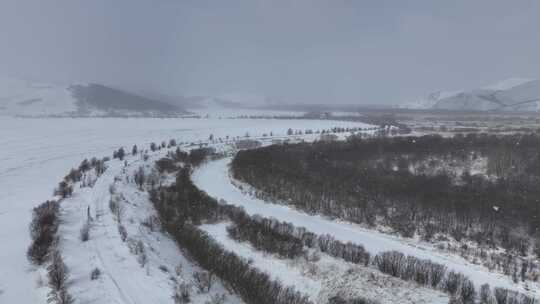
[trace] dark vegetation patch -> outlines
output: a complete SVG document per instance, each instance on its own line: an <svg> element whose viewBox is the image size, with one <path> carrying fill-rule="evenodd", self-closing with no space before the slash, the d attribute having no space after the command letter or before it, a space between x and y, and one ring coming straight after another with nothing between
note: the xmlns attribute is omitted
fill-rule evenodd
<svg viewBox="0 0 540 304"><path fill-rule="evenodd" d="M386 224L405 236L410 237L417 233L428 240L437 233L447 234L458 240L468 238L490 246L501 246L512 252L527 255L532 246L530 238L539 237L540 217L540 189L537 185L540 181L540 137L535 135L493 136L471 134L449 138L434 136L365 139L353 138L346 142L303 144L271 146L253 150L240 151L232 162L232 171L235 178L248 183L259 190L258 195L264 198L286 202L310 213L320 213L329 216L369 225ZM459 184L453 183L451 176L443 171L435 175L417 174L408 170L412 163L430 157L450 157L458 160L468 158L472 154L487 158L487 169L496 179L478 175L472 175L465 171Z"/></svg>
<svg viewBox="0 0 540 304"><path fill-rule="evenodd" d="M91 84L87 85L75 85L70 87L71 92L77 100L79 106L83 109L93 108L107 112L122 111L130 111L144 113L173 115L184 114L188 113L185 110L178 106L129 93L124 91L98 84Z"/></svg>

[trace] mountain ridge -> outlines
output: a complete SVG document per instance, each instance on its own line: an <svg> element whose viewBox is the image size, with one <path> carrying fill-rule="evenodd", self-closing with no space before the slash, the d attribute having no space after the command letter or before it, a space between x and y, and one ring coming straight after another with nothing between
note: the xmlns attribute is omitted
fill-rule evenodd
<svg viewBox="0 0 540 304"><path fill-rule="evenodd" d="M491 85L489 85L474 89L449 92L441 91L430 94L426 98L421 98L411 103L407 103L401 106L401 108L416 109L424 109L462 111L496 111L509 112L514 111L535 112L540 111L540 80L516 78L510 78Z"/></svg>
<svg viewBox="0 0 540 304"><path fill-rule="evenodd" d="M127 91L96 83L78 83L69 85L40 82L14 78L0 77L0 115L4 116L27 117L175 117L189 115L190 113L180 106L170 104L166 102L141 96Z"/></svg>

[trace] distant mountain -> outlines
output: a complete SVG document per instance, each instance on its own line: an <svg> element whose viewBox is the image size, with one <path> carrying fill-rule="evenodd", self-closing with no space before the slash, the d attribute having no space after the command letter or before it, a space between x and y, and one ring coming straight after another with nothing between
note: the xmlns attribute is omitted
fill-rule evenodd
<svg viewBox="0 0 540 304"><path fill-rule="evenodd" d="M442 110L465 111L540 111L540 80L521 79L511 78L495 84L467 91L443 92L433 93L412 103L404 104L402 108L419 109L431 109Z"/></svg>
<svg viewBox="0 0 540 304"><path fill-rule="evenodd" d="M88 113L90 117L96 113L102 113L103 115L120 116L178 116L187 114L188 113L179 106L133 94L117 89L98 84L91 84L87 85L74 85L67 88L71 92L77 103L79 113L83 114Z"/></svg>
<svg viewBox="0 0 540 304"><path fill-rule="evenodd" d="M189 114L182 107L161 101L140 96L121 90L98 84L81 84L69 85L45 83L4 77L0 77L0 115L31 117L139 117L174 117Z"/></svg>

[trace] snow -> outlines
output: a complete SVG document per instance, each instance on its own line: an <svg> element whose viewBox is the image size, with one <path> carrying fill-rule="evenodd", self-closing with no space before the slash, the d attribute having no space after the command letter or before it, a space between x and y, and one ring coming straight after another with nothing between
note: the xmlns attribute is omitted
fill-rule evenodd
<svg viewBox="0 0 540 304"><path fill-rule="evenodd" d="M521 78L511 78L503 80L502 80L496 83L482 87L482 89L493 90L507 90L525 83L528 82L532 81L535 79Z"/></svg>
<svg viewBox="0 0 540 304"><path fill-rule="evenodd" d="M409 109L429 109L435 106L439 100L440 100L454 96L463 92L461 89L456 91L440 91L432 93L425 97L423 97L411 102L407 102L399 106L402 108Z"/></svg>
<svg viewBox="0 0 540 304"><path fill-rule="evenodd" d="M534 101L540 97L540 80L521 78L509 78L496 83L478 88L462 91L436 92L412 102L404 103L399 107L411 109L436 109L465 111L469 110L482 111L494 110L517 111L538 111L540 108L540 102ZM531 102L519 103L523 101L529 101Z"/></svg>
<svg viewBox="0 0 540 304"><path fill-rule="evenodd" d="M25 116L42 116L57 115L63 113L71 112L76 110L76 102L68 88L70 86L64 85L36 82L32 81L5 77L0 77L0 115L8 115L12 116L16 115Z"/></svg>
<svg viewBox="0 0 540 304"><path fill-rule="evenodd" d="M486 282L495 287L503 287L534 295L540 296L539 288L534 288L529 293L522 284L514 284L510 277L490 272L484 267L470 263L458 256L439 252L427 243L419 243L413 240L405 240L394 236L363 228L357 225L332 220L319 216L310 215L280 204L270 204L244 193L232 183L229 174L229 167L230 157L220 160L209 162L194 172L193 179L196 185L213 197L226 200L228 203L244 207L248 214L259 214L270 217L274 217L282 221L290 222L299 227L304 227L317 234L330 234L342 241L350 241L354 243L361 244L370 252L374 254L384 251L395 250L424 259L429 259L437 263L446 265L448 269L460 272L468 276L478 287Z"/></svg>
<svg viewBox="0 0 540 304"><path fill-rule="evenodd" d="M53 190L70 169L77 166L84 158L110 156L113 150L123 146L129 150L134 143L147 150L149 142L159 142L173 138L179 141L197 142L208 139L211 133L217 138L227 136L242 136L248 131L252 136L272 132L276 135L284 135L289 127L295 129L319 129L337 126L348 127L364 127L364 124L349 122L302 120L284 120L220 119L216 118L206 119L86 118L31 119L0 117L0 184L3 188L0 192L0 243L4 245L0 251L0 303L44 303L46 288L37 288L39 279L44 280L42 271L30 265L26 258L26 250L30 243L28 228L31 218L31 209L51 197ZM72 257L65 256L66 263L73 263ZM81 225L74 225L73 231L77 232ZM68 208L61 212L77 212ZM111 166L111 175L115 169Z"/></svg>
<svg viewBox="0 0 540 304"><path fill-rule="evenodd" d="M175 285L171 277L176 277L174 271L176 266L182 264L182 274L176 279L191 283L193 273L201 270L185 257L170 237L159 231L152 231L140 224L145 220L156 213L148 197L148 193L137 190L133 182L126 182L126 178L132 178L135 171L144 164L139 155L128 159L129 167L124 167L123 163L116 160L108 163L109 167L93 188L76 189L75 195L62 203L61 225L59 230L61 251L72 276L68 291L81 303L173 303L172 295ZM115 194L123 198L120 202L124 208L122 222L128 233L128 242L123 242L117 229L118 224L108 206L111 195L108 188L114 183ZM243 303L238 297L227 292L221 283L217 282L209 294L197 294L194 288L190 296L194 303L203 303L209 299L210 294L227 294L228 303ZM148 261L143 267L138 263L137 256L130 251L129 244L142 241ZM92 217L89 241L85 242L80 241L80 229L87 219L87 207L90 207ZM98 280L91 281L90 272L97 267L103 272ZM157 159L157 155L146 163L151 164ZM169 271L164 271L159 268L165 267Z"/></svg>
<svg viewBox="0 0 540 304"><path fill-rule="evenodd" d="M229 250L244 258L252 261L252 265L268 273L273 279L281 281L285 286L294 286L296 290L308 295L314 303L326 303L329 298L336 295L341 295L347 298L362 297L379 300L381 304L404 303L418 304L425 303L435 304L437 303L444 304L448 303L448 297L441 292L422 287L414 283L401 280L381 273L372 269L345 262L320 253L321 259L316 262L310 262L303 258L298 258L294 260L278 258L274 255L255 250L248 242L237 242L229 237L226 230L227 223L219 223L200 227Z"/></svg>

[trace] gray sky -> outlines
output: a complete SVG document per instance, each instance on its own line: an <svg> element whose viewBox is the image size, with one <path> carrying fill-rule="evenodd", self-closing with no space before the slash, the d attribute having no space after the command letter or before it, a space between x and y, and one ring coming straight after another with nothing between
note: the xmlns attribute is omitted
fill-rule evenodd
<svg viewBox="0 0 540 304"><path fill-rule="evenodd" d="M358 103L397 103L441 89L471 88L511 77L540 78L540 1L500 0L413 1L308 0L215 0L0 0L0 73L66 82L91 81L144 90L154 90L169 94L240 95L263 95L301 102Z"/></svg>

